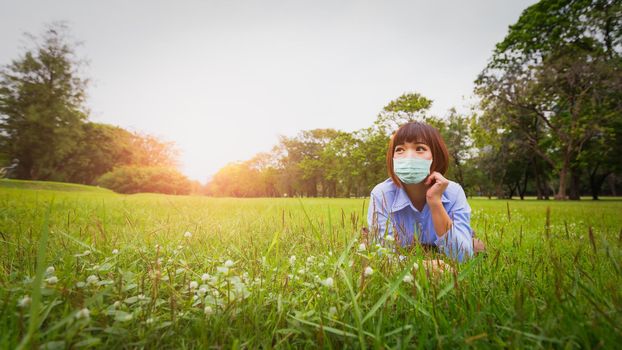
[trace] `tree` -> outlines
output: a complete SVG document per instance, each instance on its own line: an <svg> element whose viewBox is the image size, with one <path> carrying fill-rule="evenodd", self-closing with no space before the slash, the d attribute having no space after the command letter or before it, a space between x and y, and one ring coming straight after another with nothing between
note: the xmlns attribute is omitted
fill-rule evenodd
<svg viewBox="0 0 622 350"><path fill-rule="evenodd" d="M132 164L134 158L134 154L138 152L143 152L140 148L136 148L132 142L137 136L122 128L110 125L90 122L81 125L82 130L79 142L80 146L75 148L65 159L57 174L63 181L86 184L94 184L97 179L102 175L110 171L115 167ZM146 164L149 165L167 165L165 164Z"/></svg>
<svg viewBox="0 0 622 350"><path fill-rule="evenodd" d="M33 46L17 59L1 69L0 74L0 133L3 140L0 144L3 148L1 152L9 159L17 159L19 163L16 172L17 178L45 180L59 179L58 174L63 166L65 158L74 151L83 133L81 126L87 115L84 105L88 80L80 76L81 61L76 59L75 50L76 44L69 43L67 26L62 23L55 23L48 26L40 37L28 36L33 42Z"/></svg>
<svg viewBox="0 0 622 350"><path fill-rule="evenodd" d="M396 99L391 101L385 106L375 122L375 126L386 133L396 130L400 126L405 123L415 121L417 120L422 121L426 118L433 101L416 92L412 92L410 93L405 93Z"/></svg>
<svg viewBox="0 0 622 350"><path fill-rule="evenodd" d="M622 25L620 19L622 12L622 5L616 1L596 1L574 0L569 1L543 0L525 10L516 24L512 25L506 38L498 44L490 62L478 78L476 91L482 97L483 109L501 108L508 124L527 124L519 120L537 118L541 123L545 133L550 137L548 144L533 138L533 132L528 129L513 129L527 139L530 149L557 171L559 187L556 198L565 199L570 174L588 141L603 132L602 125L620 117L621 68L620 63Z"/></svg>

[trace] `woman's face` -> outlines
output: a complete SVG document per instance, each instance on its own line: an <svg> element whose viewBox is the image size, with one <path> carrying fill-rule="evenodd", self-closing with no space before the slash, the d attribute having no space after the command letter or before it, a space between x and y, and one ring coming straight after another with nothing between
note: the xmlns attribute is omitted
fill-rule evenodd
<svg viewBox="0 0 622 350"><path fill-rule="evenodd" d="M432 154L431 150L429 146L423 143L415 142L406 142L403 144L395 146L394 153L394 159L413 157L414 158L420 158L428 160L432 160Z"/></svg>

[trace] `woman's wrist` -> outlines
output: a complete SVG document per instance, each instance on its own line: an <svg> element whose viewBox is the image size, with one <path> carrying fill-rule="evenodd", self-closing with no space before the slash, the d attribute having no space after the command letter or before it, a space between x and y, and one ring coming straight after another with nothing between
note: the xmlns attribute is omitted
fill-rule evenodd
<svg viewBox="0 0 622 350"><path fill-rule="evenodd" d="M442 208L442 202L440 197L436 198L426 198L428 205L431 209Z"/></svg>

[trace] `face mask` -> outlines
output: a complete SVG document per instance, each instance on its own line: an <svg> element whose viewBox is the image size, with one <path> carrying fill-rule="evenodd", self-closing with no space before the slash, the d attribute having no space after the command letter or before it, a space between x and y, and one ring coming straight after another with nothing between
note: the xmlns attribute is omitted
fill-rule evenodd
<svg viewBox="0 0 622 350"><path fill-rule="evenodd" d="M400 180L406 184L416 184L421 182L429 175L432 162L432 160L428 160L421 158L414 158L411 157L407 158L393 158L393 165L394 171Z"/></svg>

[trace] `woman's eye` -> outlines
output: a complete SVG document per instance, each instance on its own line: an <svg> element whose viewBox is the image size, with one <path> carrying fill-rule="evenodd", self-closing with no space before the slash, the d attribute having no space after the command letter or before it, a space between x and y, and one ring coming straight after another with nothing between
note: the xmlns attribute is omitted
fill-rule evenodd
<svg viewBox="0 0 622 350"><path fill-rule="evenodd" d="M402 152L403 150L403 148L396 148L395 152L397 153L398 152Z"/></svg>

